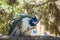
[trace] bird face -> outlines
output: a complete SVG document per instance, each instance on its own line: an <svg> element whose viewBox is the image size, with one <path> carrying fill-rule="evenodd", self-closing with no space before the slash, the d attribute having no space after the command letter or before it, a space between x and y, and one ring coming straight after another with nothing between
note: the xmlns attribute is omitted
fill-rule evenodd
<svg viewBox="0 0 60 40"><path fill-rule="evenodd" d="M29 24L32 26L36 26L36 25L39 21L40 20L35 17L33 18L29 21Z"/></svg>

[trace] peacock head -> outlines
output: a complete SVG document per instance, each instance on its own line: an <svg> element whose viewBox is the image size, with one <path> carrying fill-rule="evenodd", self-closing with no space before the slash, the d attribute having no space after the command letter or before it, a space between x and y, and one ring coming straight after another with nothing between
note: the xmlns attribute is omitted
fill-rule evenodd
<svg viewBox="0 0 60 40"><path fill-rule="evenodd" d="M34 17L33 16L29 22L30 26L32 27L36 27L37 23L38 25L39 19L36 13L35 12Z"/></svg>

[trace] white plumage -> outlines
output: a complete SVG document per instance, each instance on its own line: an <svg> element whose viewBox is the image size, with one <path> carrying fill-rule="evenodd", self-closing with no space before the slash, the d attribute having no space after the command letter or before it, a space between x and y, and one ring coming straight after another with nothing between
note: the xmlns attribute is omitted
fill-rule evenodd
<svg viewBox="0 0 60 40"><path fill-rule="evenodd" d="M25 18L23 19L22 20L22 26L21 30L23 33L26 29L27 31L27 29L29 26L29 22L30 18Z"/></svg>
<svg viewBox="0 0 60 40"><path fill-rule="evenodd" d="M37 17L36 18L36 14L34 17L29 17L29 15L25 14L19 14L18 20L15 20L12 25L12 28L11 26L9 33L11 34L8 34L12 36L13 35L18 35L16 36L20 35L20 32L24 34L25 36L25 34L28 35L27 32L28 34L29 30L31 30L36 27L36 25L39 21ZM20 26L17 25L21 22ZM22 17L22 18L21 19L21 17ZM17 19L17 18L16 17L16 19ZM19 29L19 27L20 27L20 28ZM20 30L20 31L19 32L19 30Z"/></svg>

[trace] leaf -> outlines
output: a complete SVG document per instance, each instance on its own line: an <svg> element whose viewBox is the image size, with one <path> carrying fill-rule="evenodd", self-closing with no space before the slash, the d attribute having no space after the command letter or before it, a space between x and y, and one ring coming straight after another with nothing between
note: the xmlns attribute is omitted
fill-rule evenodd
<svg viewBox="0 0 60 40"><path fill-rule="evenodd" d="M7 4L7 0L2 0L2 4L5 5Z"/></svg>

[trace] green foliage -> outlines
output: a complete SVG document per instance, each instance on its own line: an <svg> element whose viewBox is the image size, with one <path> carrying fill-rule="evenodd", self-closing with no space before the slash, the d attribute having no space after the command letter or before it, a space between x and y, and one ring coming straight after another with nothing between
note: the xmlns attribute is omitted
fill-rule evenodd
<svg viewBox="0 0 60 40"><path fill-rule="evenodd" d="M36 7L32 5L26 4L29 3L30 3L30 1L24 0L23 1L22 5L20 2L21 0L20 1L16 0L2 0L0 3L0 33L4 34L2 35L7 35L10 28L10 26L9 26L12 20L13 16L17 16L17 14L24 13L24 10L27 9L29 15L33 16L33 11L36 11L38 14L41 21L41 24L45 25L46 30L51 31L49 32L54 33L57 34L55 35L60 34L60 32L58 28L60 25L60 11L57 7L57 5L53 2L49 2L42 6ZM42 2L43 4L43 1L46 2L43 0Z"/></svg>
<svg viewBox="0 0 60 40"><path fill-rule="evenodd" d="M7 0L7 2L9 5L13 5L17 3L17 0Z"/></svg>
<svg viewBox="0 0 60 40"><path fill-rule="evenodd" d="M45 24L45 28L46 28L46 30L50 31L51 33L55 33L56 35L60 35L60 32L58 28L60 24L60 10L57 8L57 5L54 2L49 2L49 3L47 3L46 7L44 8L44 6L43 6L43 10L42 10L44 12L45 15L42 16L42 18L45 18L43 19ZM43 16L45 16L43 17ZM44 11L43 10L44 10Z"/></svg>
<svg viewBox="0 0 60 40"><path fill-rule="evenodd" d="M7 0L2 0L0 3L1 4L0 7L0 33L4 34L2 35L7 35L10 28L10 26L9 26L12 20L11 21L12 17L11 18L12 14L11 16L12 11L12 7L7 4ZM17 13L16 12L18 13L18 9L15 7L13 8L14 12L12 13ZM14 1L14 3L15 3L15 2ZM11 5L12 5L12 4L11 3ZM15 15L16 14L14 14L14 15Z"/></svg>
<svg viewBox="0 0 60 40"><path fill-rule="evenodd" d="M4 34L2 35L7 35L10 28L10 25L14 15L15 16L16 16L21 13L24 13L25 8L25 4L21 6L20 7L21 3L20 5L18 0L2 0L0 3L0 33ZM23 0L23 2L24 2L24 1Z"/></svg>

